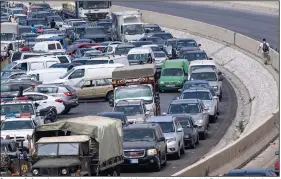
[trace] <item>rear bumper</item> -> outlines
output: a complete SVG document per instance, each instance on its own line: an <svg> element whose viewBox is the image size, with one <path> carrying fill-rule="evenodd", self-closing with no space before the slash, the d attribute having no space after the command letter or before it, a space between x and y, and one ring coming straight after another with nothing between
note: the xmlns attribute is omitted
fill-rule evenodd
<svg viewBox="0 0 281 179"><path fill-rule="evenodd" d="M74 108L78 106L79 106L79 104L78 99L73 101L68 102L64 102L64 104L65 108Z"/></svg>

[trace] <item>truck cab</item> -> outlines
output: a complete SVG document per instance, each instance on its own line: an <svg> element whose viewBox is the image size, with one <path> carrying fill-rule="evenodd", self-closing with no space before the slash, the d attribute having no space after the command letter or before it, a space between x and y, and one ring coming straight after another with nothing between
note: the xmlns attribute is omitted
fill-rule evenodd
<svg viewBox="0 0 281 179"><path fill-rule="evenodd" d="M112 15L112 23L113 33L113 37L115 40L119 40L123 42L133 42L138 40L143 37L144 37L145 33L144 28L144 23L141 22L141 13L136 11L125 11L123 12L113 12Z"/></svg>

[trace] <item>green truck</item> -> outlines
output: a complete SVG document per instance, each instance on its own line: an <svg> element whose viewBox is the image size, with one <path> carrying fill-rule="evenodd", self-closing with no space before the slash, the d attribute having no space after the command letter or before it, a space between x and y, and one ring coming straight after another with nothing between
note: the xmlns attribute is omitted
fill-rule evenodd
<svg viewBox="0 0 281 179"><path fill-rule="evenodd" d="M159 87L161 92L177 90L182 88L184 83L187 79L188 74L189 64L188 60L184 59L175 59L173 60L169 60L165 61L163 65L162 64L161 75L159 81Z"/></svg>

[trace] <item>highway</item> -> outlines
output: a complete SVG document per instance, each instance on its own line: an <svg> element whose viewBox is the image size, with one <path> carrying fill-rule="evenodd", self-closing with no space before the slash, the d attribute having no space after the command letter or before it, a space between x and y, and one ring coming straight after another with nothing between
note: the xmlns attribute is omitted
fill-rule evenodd
<svg viewBox="0 0 281 179"><path fill-rule="evenodd" d="M230 9L216 7L212 7L204 5L198 4L188 4L168 2L136 2L138 1L130 2L115 2L114 0L113 5L116 5L134 8L151 11L182 17L199 21L214 25L228 29L242 34L257 40L260 41L264 38L266 38L269 44L273 47L279 49L279 31L280 27L279 22L279 16L267 14L251 12L247 11Z"/></svg>

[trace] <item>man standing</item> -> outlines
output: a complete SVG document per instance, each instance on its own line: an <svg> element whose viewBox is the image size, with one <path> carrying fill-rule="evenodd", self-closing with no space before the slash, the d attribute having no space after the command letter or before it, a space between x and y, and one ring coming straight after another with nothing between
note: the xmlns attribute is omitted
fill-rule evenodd
<svg viewBox="0 0 281 179"><path fill-rule="evenodd" d="M260 45L258 50L258 54L262 48L262 51L265 62L264 60L264 63L266 66L270 60L269 51L270 48L269 43L266 42L266 39L263 39L263 41Z"/></svg>
<svg viewBox="0 0 281 179"><path fill-rule="evenodd" d="M53 18L51 22L50 21L50 26L51 28L55 28L56 24L56 23Z"/></svg>

